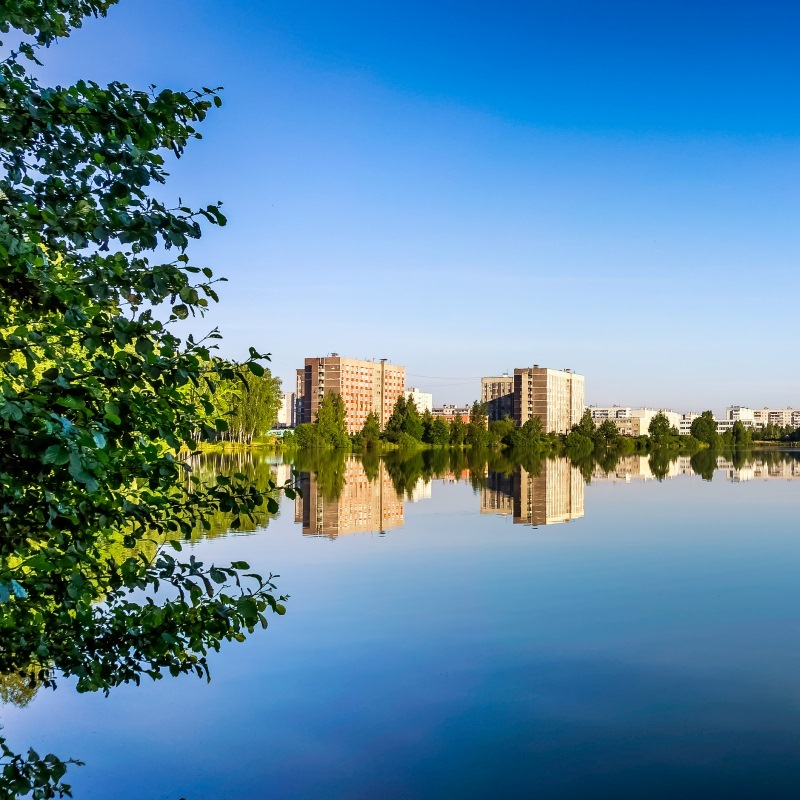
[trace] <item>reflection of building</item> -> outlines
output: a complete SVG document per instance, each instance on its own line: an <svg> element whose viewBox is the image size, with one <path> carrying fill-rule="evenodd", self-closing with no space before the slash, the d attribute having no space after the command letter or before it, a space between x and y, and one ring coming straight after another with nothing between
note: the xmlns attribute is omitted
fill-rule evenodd
<svg viewBox="0 0 800 800"><path fill-rule="evenodd" d="M539 475L534 475L519 466L512 475L489 471L486 486L481 489L481 514L513 514L513 524L524 524L536 526L567 522L584 516L584 505L585 483L579 470L566 458L543 461Z"/></svg>
<svg viewBox="0 0 800 800"><path fill-rule="evenodd" d="M424 478L420 477L409 495L409 499L415 503L421 500L427 499L431 499L432 495L432 481Z"/></svg>
<svg viewBox="0 0 800 800"><path fill-rule="evenodd" d="M513 416L514 380L513 376L506 374L499 377L485 377L481 379L481 402L486 406L489 422L501 420Z"/></svg>
<svg viewBox="0 0 800 800"><path fill-rule="evenodd" d="M789 459L773 462L756 457L748 459L736 467L733 461L721 455L716 456L708 451L701 451L700 456L707 455L712 457L712 470L721 471L728 480L734 482L742 482L759 479L778 479L787 480L800 479L800 459ZM592 482L629 483L633 481L647 481L656 479L648 456L630 455L618 458L613 470L605 471L599 466L595 467L592 476ZM662 478L672 478L682 475L692 476L696 474L691 463L692 459L687 456L677 456L670 461Z"/></svg>
<svg viewBox="0 0 800 800"><path fill-rule="evenodd" d="M418 389L410 386L405 392L405 396L407 400L413 400L416 407L420 414L424 414L427 411L432 411L433 405L433 397L432 393L423 392Z"/></svg>
<svg viewBox="0 0 800 800"><path fill-rule="evenodd" d="M320 403L326 394L331 392L340 395L344 401L348 434L361 430L369 413L375 411L378 415L381 428L387 423L397 400L405 391L405 367L391 364L384 358L378 362L344 358L335 353L330 356L319 358L305 358L305 368L297 370L297 394L300 399L298 424L314 422Z"/></svg>
<svg viewBox="0 0 800 800"><path fill-rule="evenodd" d="M530 368L514 369L513 417L519 426L524 425L529 419L539 416L545 432L567 433L571 427L579 422L584 410L585 377L568 370L552 370L536 365Z"/></svg>
<svg viewBox="0 0 800 800"><path fill-rule="evenodd" d="M302 498L298 495L295 500L295 522L302 522L302 534L335 538L343 534L386 530L401 527L404 523L404 509L403 498L398 495L382 462L378 466L376 480L369 480L360 461L351 458L344 464L344 483L337 498L331 497L332 493L321 485L316 473L301 473Z"/></svg>
<svg viewBox="0 0 800 800"><path fill-rule="evenodd" d="M514 482L513 475L489 470L486 477L486 484L481 490L481 514L498 514L504 516L513 514L514 504Z"/></svg>

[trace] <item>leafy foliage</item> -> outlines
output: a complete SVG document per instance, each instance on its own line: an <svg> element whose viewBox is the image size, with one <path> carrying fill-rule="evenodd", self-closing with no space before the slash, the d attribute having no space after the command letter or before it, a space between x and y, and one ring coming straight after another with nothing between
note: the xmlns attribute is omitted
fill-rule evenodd
<svg viewBox="0 0 800 800"><path fill-rule="evenodd" d="M210 109L221 104L216 91L137 91L118 81L105 87L86 80L67 87L43 87L27 70L42 46L70 33L87 14L103 15L112 3L89 0L11 0L0 6L0 31L18 30L28 37L0 65L0 545L0 672L18 676L31 685L55 686L58 675L76 675L79 691L109 690L122 683L191 672L208 678L206 653L267 623L265 611L285 611L271 578L245 577L243 561L222 568L166 552L219 512L231 515L233 527L262 508L277 509L276 499L240 477L220 477L209 483L187 477L191 469L180 454L226 429L227 420L214 418L214 396L220 382L236 380L242 368L260 378L265 357L253 350L241 366L212 357L217 331L200 341L176 335L179 321L204 312L217 298L211 269L192 264L185 248L201 235L201 223L226 224L219 203L194 209L180 203L171 208L152 195L152 187L166 182L166 156L180 157ZM49 797L69 792L61 781L67 764L53 756L15 755L2 740L3 793ZM170 589L158 602L152 597L161 587Z"/></svg>

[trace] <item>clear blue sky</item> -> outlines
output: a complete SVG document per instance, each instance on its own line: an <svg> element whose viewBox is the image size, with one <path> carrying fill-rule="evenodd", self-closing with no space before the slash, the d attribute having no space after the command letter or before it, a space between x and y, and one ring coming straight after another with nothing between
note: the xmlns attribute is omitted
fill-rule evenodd
<svg viewBox="0 0 800 800"><path fill-rule="evenodd" d="M105 20L92 22L47 54L47 78L61 82L82 77L175 88L224 85L224 104L205 125L204 136L174 168L170 191L195 204L222 199L231 223L195 245L195 257L229 277L221 302L205 322L221 326L228 355L244 354L248 344L273 353L273 368L289 388L304 357L333 351L357 357L387 357L408 367L409 383L435 392L435 403L474 400L480 388L476 377L536 363L585 373L588 402L720 409L729 403L800 406L797 312L780 304L797 300L800 287L800 104L800 7L791 2L555 2L509 3L245 2L123 0Z"/></svg>

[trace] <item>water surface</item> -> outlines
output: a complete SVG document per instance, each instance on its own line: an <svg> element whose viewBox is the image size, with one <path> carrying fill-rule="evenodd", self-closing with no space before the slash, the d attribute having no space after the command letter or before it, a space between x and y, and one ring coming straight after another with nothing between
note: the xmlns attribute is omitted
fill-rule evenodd
<svg viewBox="0 0 800 800"><path fill-rule="evenodd" d="M25 708L2 707L2 720L11 743L82 758L88 765L70 772L76 798L219 800L223 798L590 797L795 797L800 776L800 462L794 453L659 463L633 456L605 468L559 460L518 465L496 460L489 464L427 453L406 461L396 458L299 463L304 498L282 502L279 515L240 535L225 535L226 519L218 519L215 535L191 545L198 558L220 562L244 558L258 571L279 573L279 589L291 595L286 616L271 618L270 628L211 657L211 684L187 677L116 689L107 697L75 694L66 680L55 693L41 690ZM204 469L249 469L257 479L289 477L289 467L259 456L252 463L206 463Z"/></svg>

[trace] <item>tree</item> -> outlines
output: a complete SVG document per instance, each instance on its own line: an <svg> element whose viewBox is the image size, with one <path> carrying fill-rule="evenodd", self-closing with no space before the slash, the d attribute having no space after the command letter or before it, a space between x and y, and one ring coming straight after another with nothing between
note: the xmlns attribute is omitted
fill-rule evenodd
<svg viewBox="0 0 800 800"><path fill-rule="evenodd" d="M114 0L8 0L0 6L0 32L16 29L25 38L0 66L0 430L0 673L20 677L30 685L54 687L59 676L73 676L79 691L108 691L119 684L184 673L208 676L206 653L266 625L265 610L285 611L271 580L247 575L247 564L209 565L169 552L220 511L232 515L232 528L264 506L276 511L278 501L239 478L186 481L190 466L181 455L226 428L226 420L213 418L215 388L244 368L257 378L264 374L263 357L253 349L242 366L212 358L217 331L199 341L175 333L179 321L204 312L217 298L211 269L192 264L186 246L201 235L201 222L225 225L220 205L169 207L150 188L166 183L166 156L181 156L211 107L221 105L216 91L137 91L117 81L104 88L86 80L67 87L44 87L26 70L56 38L68 36L87 14L103 16ZM64 791L65 762L56 757L14 754L0 737L0 794L50 797ZM167 595L152 596L157 586L171 587Z"/></svg>
<svg viewBox="0 0 800 800"><path fill-rule="evenodd" d="M450 423L450 443L452 446L459 447L463 446L466 440L467 430L467 425L465 424L460 416L454 416Z"/></svg>
<svg viewBox="0 0 800 800"><path fill-rule="evenodd" d="M649 436L654 444L662 444L668 441L671 436L676 436L677 432L670 424L668 419L663 412L658 412L651 420L648 429Z"/></svg>
<svg viewBox="0 0 800 800"><path fill-rule="evenodd" d="M405 414L402 426L403 432L417 441L422 441L424 429L423 421L420 415L413 397L409 397L405 405Z"/></svg>
<svg viewBox="0 0 800 800"><path fill-rule="evenodd" d="M740 420L736 420L731 431L732 435L733 445L736 447L748 447L752 445L752 431L744 426L744 425Z"/></svg>
<svg viewBox="0 0 800 800"><path fill-rule="evenodd" d="M222 436L244 444L250 444L254 437L264 435L274 426L281 403L281 387L280 380L272 376L268 369L260 376L248 375L243 371L239 370L239 390L233 397L228 420L228 432Z"/></svg>
<svg viewBox="0 0 800 800"><path fill-rule="evenodd" d="M346 421L346 410L343 398L337 392L327 392L319 406L315 422L316 434L316 439L318 446L340 449L346 449L349 445Z"/></svg>
<svg viewBox="0 0 800 800"><path fill-rule="evenodd" d="M488 440L488 414L486 406L476 401L471 406L467 434L467 441L472 445L477 447L484 446Z"/></svg>
<svg viewBox="0 0 800 800"><path fill-rule="evenodd" d="M403 432L406 418L406 396L401 394L396 401L391 415L384 428L384 436L389 441L396 442Z"/></svg>
<svg viewBox="0 0 800 800"><path fill-rule="evenodd" d="M377 447L380 440L380 422L376 411L371 411L367 416L361 432L361 446L368 449Z"/></svg>
<svg viewBox="0 0 800 800"><path fill-rule="evenodd" d="M572 431L592 440L594 438L596 430L596 426L590 409L586 409L583 414L580 420L576 425L572 426Z"/></svg>
<svg viewBox="0 0 800 800"><path fill-rule="evenodd" d="M594 440L596 447L603 448L611 447L619 442L621 435L613 421L609 419L605 419L597 428L594 435Z"/></svg>
<svg viewBox="0 0 800 800"><path fill-rule="evenodd" d="M693 420L691 426L691 435L700 441L711 446L715 445L718 437L717 430L717 423L711 410L706 410L698 417Z"/></svg>
<svg viewBox="0 0 800 800"><path fill-rule="evenodd" d="M434 418L430 410L426 408L422 416L422 426L423 432L422 437L422 441L428 444L433 444L433 430Z"/></svg>
<svg viewBox="0 0 800 800"><path fill-rule="evenodd" d="M535 416L528 419L517 431L517 436L515 437L514 446L521 449L532 450L540 449L543 444L543 427L540 417Z"/></svg>
<svg viewBox="0 0 800 800"><path fill-rule="evenodd" d="M445 419L441 417L435 417L431 427L431 442L434 446L443 447L448 445L450 441L450 427Z"/></svg>

